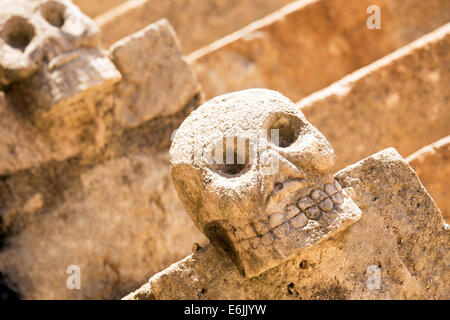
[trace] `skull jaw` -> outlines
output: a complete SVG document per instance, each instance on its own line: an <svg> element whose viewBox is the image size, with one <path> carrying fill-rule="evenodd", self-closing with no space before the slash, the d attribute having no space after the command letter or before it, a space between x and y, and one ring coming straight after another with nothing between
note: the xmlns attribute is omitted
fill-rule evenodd
<svg viewBox="0 0 450 320"><path fill-rule="evenodd" d="M258 276L265 271L276 266L310 248L322 241L338 233L342 232L361 218L361 211L349 196L343 193L343 203L321 216L318 220L309 220L305 226L297 229L292 226L296 223L287 222L289 229L288 233L282 237L276 235L273 230L259 238L258 241L251 241L255 239L248 239L234 242L232 246L228 243L228 249L226 253L232 252L232 256L229 255L242 274L249 278ZM270 238L270 240L261 240L264 238Z"/></svg>

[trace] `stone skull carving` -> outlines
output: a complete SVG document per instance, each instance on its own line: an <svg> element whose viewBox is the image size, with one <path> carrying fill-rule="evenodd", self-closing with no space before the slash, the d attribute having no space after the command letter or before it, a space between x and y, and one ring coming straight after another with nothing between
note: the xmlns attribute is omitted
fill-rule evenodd
<svg viewBox="0 0 450 320"><path fill-rule="evenodd" d="M269 268L273 267L321 240L344 229L360 218L360 210L345 193L330 172L335 160L334 151L323 135L311 125L291 101L279 93L264 89L250 89L220 96L208 101L186 118L175 135L170 152L171 171L176 189L192 220L211 242L225 251L243 273L249 277L256 276Z"/></svg>
<svg viewBox="0 0 450 320"><path fill-rule="evenodd" d="M104 56L99 47L100 30L91 19L84 15L70 0L1 0L0 5L0 88L15 84L15 92L24 99L27 106L31 104L30 113L40 113L55 109L58 105L74 101L88 91L114 83L120 80L120 74L110 60Z"/></svg>
<svg viewBox="0 0 450 320"><path fill-rule="evenodd" d="M99 40L99 30L93 21L81 13L70 1L54 0L1 0L0 8L0 84L5 85L26 78L39 69L46 62L52 65L59 65L69 58L65 53L73 53L74 49L85 47L96 47Z"/></svg>

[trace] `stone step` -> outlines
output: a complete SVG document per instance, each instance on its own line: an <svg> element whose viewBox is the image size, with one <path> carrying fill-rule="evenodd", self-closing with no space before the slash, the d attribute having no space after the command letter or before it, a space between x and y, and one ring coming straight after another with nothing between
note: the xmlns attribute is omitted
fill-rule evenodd
<svg viewBox="0 0 450 320"><path fill-rule="evenodd" d="M295 101L329 85L346 75L386 55L444 24L450 20L450 2L443 0L424 1L420 0L382 0L377 2L381 10L381 30L369 30L366 24L369 15L365 11L374 2L370 0L319 0L317 1L297 1L258 21L189 55L188 60L194 64L207 99L227 92L254 87L263 87L279 91Z"/></svg>
<svg viewBox="0 0 450 320"><path fill-rule="evenodd" d="M162 18L167 18L175 30L181 41L183 52L188 53L198 49L228 34L233 32L283 6L294 0L226 0L167 0L163 1L129 0L95 18L103 33L102 40L106 48L116 41Z"/></svg>
<svg viewBox="0 0 450 320"><path fill-rule="evenodd" d="M308 120L326 136L335 150L337 158L335 169L339 170L386 147L394 147L405 157L425 146L450 134L450 92L447 87L450 82L450 23L449 23L409 45L342 79L336 83L302 100L298 104Z"/></svg>
<svg viewBox="0 0 450 320"><path fill-rule="evenodd" d="M450 136L447 136L417 151L406 159L418 175L421 181L437 204L446 222L450 224L450 189L448 186L450 179Z"/></svg>
<svg viewBox="0 0 450 320"><path fill-rule="evenodd" d="M127 1L128 0L98 0L94 1L90 0L72 0L72 2L76 5L86 14L92 18L96 18L95 17L116 6Z"/></svg>

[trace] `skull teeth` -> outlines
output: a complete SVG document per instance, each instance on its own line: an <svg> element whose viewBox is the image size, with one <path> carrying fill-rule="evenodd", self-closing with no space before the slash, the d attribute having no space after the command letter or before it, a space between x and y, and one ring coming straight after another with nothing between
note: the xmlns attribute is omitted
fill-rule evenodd
<svg viewBox="0 0 450 320"><path fill-rule="evenodd" d="M308 219L304 213L301 213L295 217L290 221L290 225L294 228L296 229L300 229L306 226L308 222Z"/></svg>
<svg viewBox="0 0 450 320"><path fill-rule="evenodd" d="M269 219L269 224L271 228L272 229L273 229L279 226L286 221L286 219L284 215L280 213L274 213L276 214L272 214Z"/></svg>
<svg viewBox="0 0 450 320"><path fill-rule="evenodd" d="M278 238L282 238L288 234L290 230L289 223L286 222L281 225L277 227L272 231L274 235Z"/></svg>
<svg viewBox="0 0 450 320"><path fill-rule="evenodd" d="M314 220L318 220L319 219L321 215L321 211L318 206L314 206L312 207L311 207L305 211L305 215L310 219Z"/></svg>
<svg viewBox="0 0 450 320"><path fill-rule="evenodd" d="M338 205L343 203L343 199L341 194L340 193L336 193L332 195L331 198L334 203L338 204Z"/></svg>
<svg viewBox="0 0 450 320"><path fill-rule="evenodd" d="M325 184L324 189L325 193L329 196L330 196L335 193L339 191L337 189L334 185L330 184Z"/></svg>
<svg viewBox="0 0 450 320"><path fill-rule="evenodd" d="M306 197L302 197L302 198L298 200L297 205L298 206L300 210L304 211L308 208L314 205L314 201L309 197L307 195Z"/></svg>
<svg viewBox="0 0 450 320"><path fill-rule="evenodd" d="M256 249L261 245L267 246L272 244L275 239L281 239L288 235L291 230L298 230L304 228L310 220L319 220L323 214L327 213L343 203L343 198L341 193L342 187L335 179L334 183L325 184L323 189L314 189L308 196L304 196L299 199L296 204L290 204L286 206L284 213L274 213L266 220L262 220L255 223L254 227L248 224L238 229L235 234L238 240L242 240L242 249L249 250L246 248Z"/></svg>
<svg viewBox="0 0 450 320"><path fill-rule="evenodd" d="M316 202L320 201L326 198L327 196L327 194L323 191L321 189L317 189L313 191L312 190L310 197L311 195L311 199Z"/></svg>
<svg viewBox="0 0 450 320"><path fill-rule="evenodd" d="M325 199L319 203L319 206L322 211L328 212L332 210L334 206L333 201L329 198L327 198Z"/></svg>
<svg viewBox="0 0 450 320"><path fill-rule="evenodd" d="M342 192L342 188L338 181L336 180L335 179L334 184L338 192Z"/></svg>
<svg viewBox="0 0 450 320"><path fill-rule="evenodd" d="M286 215L285 213L286 219L288 219L289 220L296 216L300 213L300 209L296 206L294 205L290 205L286 207Z"/></svg>

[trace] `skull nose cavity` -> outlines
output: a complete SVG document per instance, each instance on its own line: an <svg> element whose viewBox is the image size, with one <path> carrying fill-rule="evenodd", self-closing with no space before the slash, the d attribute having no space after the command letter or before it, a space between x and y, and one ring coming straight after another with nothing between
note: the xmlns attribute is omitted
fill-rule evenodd
<svg viewBox="0 0 450 320"><path fill-rule="evenodd" d="M65 15L66 7L63 5L54 1L52 1L45 3L41 8L41 14L47 22L51 25L55 27L60 28L64 25L65 21Z"/></svg>
<svg viewBox="0 0 450 320"><path fill-rule="evenodd" d="M320 189L315 189L311 194L311 198L316 202L320 201L326 198L328 196Z"/></svg>
<svg viewBox="0 0 450 320"><path fill-rule="evenodd" d="M3 39L7 44L13 48L25 51L25 50L35 36L35 28L25 18L18 16L12 16L6 23L4 28L1 33Z"/></svg>

